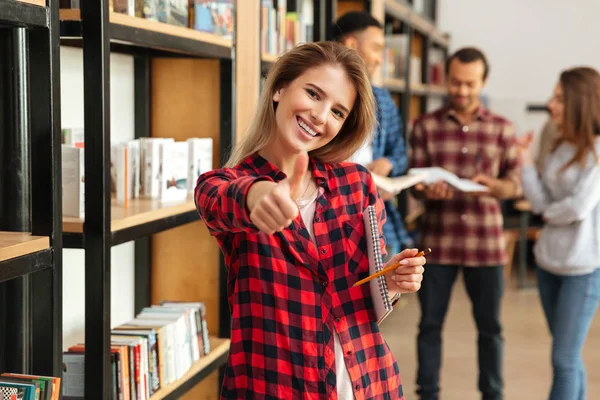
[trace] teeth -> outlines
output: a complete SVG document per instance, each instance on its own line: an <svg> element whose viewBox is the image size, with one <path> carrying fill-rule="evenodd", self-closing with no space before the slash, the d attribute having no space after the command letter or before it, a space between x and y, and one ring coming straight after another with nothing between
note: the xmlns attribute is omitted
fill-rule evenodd
<svg viewBox="0 0 600 400"><path fill-rule="evenodd" d="M313 137L317 135L317 133L313 130L301 120L299 118L298 122L301 127L308 133Z"/></svg>

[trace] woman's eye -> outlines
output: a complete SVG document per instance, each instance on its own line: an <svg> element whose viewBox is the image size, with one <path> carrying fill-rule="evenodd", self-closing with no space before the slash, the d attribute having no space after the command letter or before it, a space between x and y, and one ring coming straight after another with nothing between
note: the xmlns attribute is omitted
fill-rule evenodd
<svg viewBox="0 0 600 400"><path fill-rule="evenodd" d="M310 97L317 99L318 98L317 94L314 90L308 89L306 89L306 90Z"/></svg>
<svg viewBox="0 0 600 400"><path fill-rule="evenodd" d="M336 116L340 118L344 118L344 114L341 111L337 110L333 110L333 112Z"/></svg>

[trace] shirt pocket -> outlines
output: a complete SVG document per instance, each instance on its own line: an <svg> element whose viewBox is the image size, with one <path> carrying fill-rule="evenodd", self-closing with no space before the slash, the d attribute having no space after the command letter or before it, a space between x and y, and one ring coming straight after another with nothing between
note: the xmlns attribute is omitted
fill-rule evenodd
<svg viewBox="0 0 600 400"><path fill-rule="evenodd" d="M368 262L367 243L364 222L361 216L355 216L357 218L343 222L342 228L344 249L346 257L346 265L349 273L354 274L360 273L368 271Z"/></svg>

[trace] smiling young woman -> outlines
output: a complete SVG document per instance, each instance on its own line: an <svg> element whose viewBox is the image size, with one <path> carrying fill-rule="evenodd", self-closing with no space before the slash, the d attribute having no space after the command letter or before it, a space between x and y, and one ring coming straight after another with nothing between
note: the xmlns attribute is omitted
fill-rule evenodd
<svg viewBox="0 0 600 400"><path fill-rule="evenodd" d="M270 72L252 125L224 168L206 173L199 177L195 192L197 209L212 235L216 237L223 252L228 270L228 294L232 319L231 345L221 398L301 398L336 395L337 399L378 398L403 399L402 387L397 364L378 328L369 286L351 287L369 273L362 213L370 205L375 206L381 228L385 219L384 207L369 172L358 164L343 162L371 136L375 121L373 96L362 58L353 50L331 41L298 46L281 57ZM389 263L405 262L386 277L392 293L413 292L420 288L425 259L417 256L417 250L409 249L391 258ZM384 240L380 246L385 254Z"/></svg>

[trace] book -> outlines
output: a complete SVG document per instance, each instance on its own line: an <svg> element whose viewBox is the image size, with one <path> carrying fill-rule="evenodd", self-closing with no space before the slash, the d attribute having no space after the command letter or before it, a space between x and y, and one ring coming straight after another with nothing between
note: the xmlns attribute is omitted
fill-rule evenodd
<svg viewBox="0 0 600 400"><path fill-rule="evenodd" d="M419 183L423 183L427 176L427 173L423 173L413 174L396 177L387 177L371 173L375 184L377 188L381 190L394 195L399 193L403 190L407 189Z"/></svg>
<svg viewBox="0 0 600 400"><path fill-rule="evenodd" d="M191 138L186 140L189 144L188 165L188 175L187 179L188 185L188 192L193 194L198 177L204 173L213 169L213 162L212 158L213 150L213 138Z"/></svg>
<svg viewBox="0 0 600 400"><path fill-rule="evenodd" d="M62 193L63 191L62 201L63 215L84 219L85 215L85 180L84 149L62 144L62 162L61 166L62 180Z"/></svg>
<svg viewBox="0 0 600 400"><path fill-rule="evenodd" d="M422 183L429 184L442 180L449 184L449 185L455 189L466 193L481 192L486 192L490 190L485 186L477 183L469 179L460 178L455 174L441 167L428 167L424 168L413 168L408 170L407 175L415 175L426 174Z"/></svg>
<svg viewBox="0 0 600 400"><path fill-rule="evenodd" d="M9 387L0 385L0 400L17 400L18 390L17 388L13 387Z"/></svg>
<svg viewBox="0 0 600 400"><path fill-rule="evenodd" d="M381 248L381 240L379 232L379 226L376 211L374 206L368 206L364 212L363 217L365 229L366 241L369 264L369 275L375 274L383 269L383 262ZM369 281L371 295L377 320L378 325L393 311L393 307L384 274Z"/></svg>

